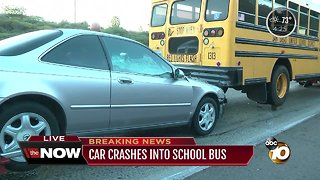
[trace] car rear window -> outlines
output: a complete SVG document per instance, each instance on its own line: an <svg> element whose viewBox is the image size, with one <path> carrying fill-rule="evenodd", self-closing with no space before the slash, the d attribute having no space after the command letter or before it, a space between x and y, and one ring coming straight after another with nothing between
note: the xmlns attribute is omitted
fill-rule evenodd
<svg viewBox="0 0 320 180"><path fill-rule="evenodd" d="M55 39L59 37L63 34L63 32L59 30L40 30L42 31L37 31L24 34L16 36L0 41L0 56L15 56L23 54L33 50Z"/></svg>

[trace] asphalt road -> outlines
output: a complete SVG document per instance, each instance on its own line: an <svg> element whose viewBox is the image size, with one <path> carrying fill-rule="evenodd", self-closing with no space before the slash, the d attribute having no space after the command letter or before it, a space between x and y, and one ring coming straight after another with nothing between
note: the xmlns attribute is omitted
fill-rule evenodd
<svg viewBox="0 0 320 180"><path fill-rule="evenodd" d="M274 164L268 157L268 151L263 142L255 148L255 154L248 167L211 167L195 174L187 178L187 180L221 179L282 179L299 180L304 179L313 180L319 179L320 175L320 160L319 156L320 142L319 130L320 124L320 115L319 115L289 130L282 133L275 138L279 141L289 145L291 151L291 155L288 161L281 165Z"/></svg>
<svg viewBox="0 0 320 180"><path fill-rule="evenodd" d="M301 123L307 122L315 116L320 113L320 86L308 88L301 87L296 83L292 83L287 101L285 105L277 109L277 111L272 111L270 105L261 105L247 99L246 95L230 89L227 94L228 102L224 118L217 122L216 129L211 135L204 137L196 137L197 144L208 145L220 145L229 144L236 145L259 144L269 137L274 136ZM0 179L66 179L70 180L75 179L152 179L181 179L189 176L204 169L206 167L99 167L77 166L43 166L35 170L27 173L10 173L6 175L0 176ZM182 137L189 137L193 135L186 127L177 128L145 131L121 135L122 136L145 136L162 137L166 136L171 137L175 136ZM229 171L230 175L237 172ZM288 140L284 137L283 141Z"/></svg>

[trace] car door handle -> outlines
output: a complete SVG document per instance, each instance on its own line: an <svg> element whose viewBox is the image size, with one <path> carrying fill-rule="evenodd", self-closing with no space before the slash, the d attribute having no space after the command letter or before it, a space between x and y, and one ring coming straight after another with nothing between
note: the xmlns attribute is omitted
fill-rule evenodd
<svg viewBox="0 0 320 180"><path fill-rule="evenodd" d="M119 78L118 81L120 84L133 84L133 80L126 78Z"/></svg>

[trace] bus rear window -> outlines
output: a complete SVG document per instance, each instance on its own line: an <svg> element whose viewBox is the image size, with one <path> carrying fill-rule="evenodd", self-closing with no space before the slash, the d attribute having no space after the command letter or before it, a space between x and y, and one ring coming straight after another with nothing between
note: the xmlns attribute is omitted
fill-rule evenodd
<svg viewBox="0 0 320 180"><path fill-rule="evenodd" d="M162 5L158 5L154 6L152 13L152 17L151 26L154 27L162 26L164 25L166 21L166 17L168 5L166 4L160 4Z"/></svg>
<svg viewBox="0 0 320 180"><path fill-rule="evenodd" d="M63 34L62 31L58 30L40 30L42 31L37 31L24 34L16 36L0 41L0 56L15 56L23 54L33 50L55 39L59 37Z"/></svg>
<svg viewBox="0 0 320 180"><path fill-rule="evenodd" d="M229 0L222 0L224 1L218 0L209 0L207 1L206 16L206 21L218 21L227 19L228 15L229 4Z"/></svg>
<svg viewBox="0 0 320 180"><path fill-rule="evenodd" d="M176 38L170 38L169 43L169 52L172 54L177 54L190 55L194 55L198 53L199 41L197 37L178 37Z"/></svg>
<svg viewBox="0 0 320 180"><path fill-rule="evenodd" d="M193 23L198 21L200 17L201 1L202 0L181 0L183 1L178 1L174 3L173 3L172 7L171 18L171 24L175 25L176 24L180 24Z"/></svg>

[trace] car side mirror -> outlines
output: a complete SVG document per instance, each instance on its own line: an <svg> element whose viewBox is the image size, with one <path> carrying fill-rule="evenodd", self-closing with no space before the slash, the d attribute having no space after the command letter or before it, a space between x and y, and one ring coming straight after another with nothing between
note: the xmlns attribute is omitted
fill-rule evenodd
<svg viewBox="0 0 320 180"><path fill-rule="evenodd" d="M178 79L186 77L185 76L185 75L183 71L179 69L175 69L174 72L174 79Z"/></svg>

